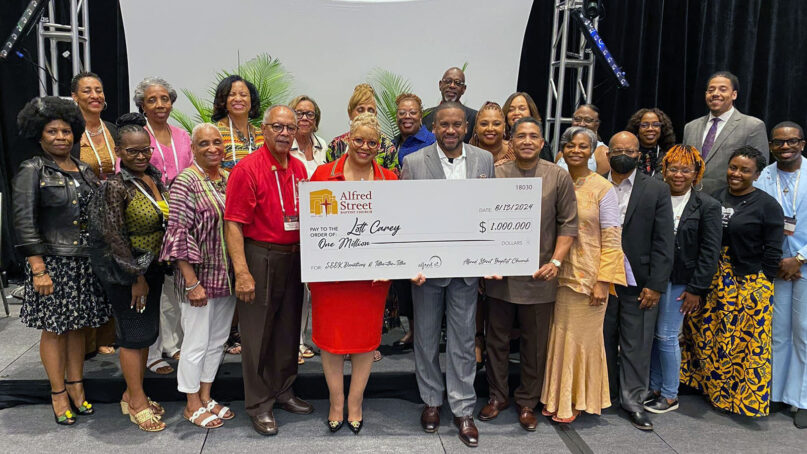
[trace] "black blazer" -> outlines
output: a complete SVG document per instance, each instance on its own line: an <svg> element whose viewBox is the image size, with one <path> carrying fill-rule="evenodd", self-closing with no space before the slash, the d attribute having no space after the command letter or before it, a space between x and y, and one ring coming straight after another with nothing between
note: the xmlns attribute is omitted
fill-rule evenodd
<svg viewBox="0 0 807 454"><path fill-rule="evenodd" d="M717 265L720 255L723 228L720 202L708 195L692 189L690 198L682 213L675 239L675 245L673 269L670 278L671 284L686 285L687 292L704 296L708 293L713 277L717 270Z"/></svg>
<svg viewBox="0 0 807 454"><path fill-rule="evenodd" d="M637 170L623 225L622 238L622 248L629 262L638 288L617 286L617 292L621 295L627 292L633 294L645 287L662 293L666 290L672 270L674 253L673 217L670 193L668 185Z"/></svg>

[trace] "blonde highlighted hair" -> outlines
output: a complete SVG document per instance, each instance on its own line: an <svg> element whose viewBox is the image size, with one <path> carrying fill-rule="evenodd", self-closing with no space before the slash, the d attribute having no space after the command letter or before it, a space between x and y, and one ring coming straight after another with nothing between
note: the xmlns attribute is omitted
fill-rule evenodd
<svg viewBox="0 0 807 454"><path fill-rule="evenodd" d="M380 125L377 118L373 113L366 112L356 116L351 122L350 127L350 134L352 135L358 128L363 127L367 127L373 129L376 133L379 140L381 136L381 132Z"/></svg>
<svg viewBox="0 0 807 454"><path fill-rule="evenodd" d="M366 83L362 83L354 87L353 93L349 100L347 111L349 115L359 104L373 103L375 106L375 93L373 87Z"/></svg>

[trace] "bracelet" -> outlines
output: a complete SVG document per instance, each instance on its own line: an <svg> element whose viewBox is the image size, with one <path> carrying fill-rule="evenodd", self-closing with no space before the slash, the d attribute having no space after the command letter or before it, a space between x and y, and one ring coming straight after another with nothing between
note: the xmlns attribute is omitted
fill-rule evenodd
<svg viewBox="0 0 807 454"><path fill-rule="evenodd" d="M184 288L185 292L187 293L193 290L200 285L200 281L198 279L197 282L191 286L187 287Z"/></svg>
<svg viewBox="0 0 807 454"><path fill-rule="evenodd" d="M34 273L31 275L34 277L40 277L48 274L48 272L45 268L45 270L40 271L42 272Z"/></svg>

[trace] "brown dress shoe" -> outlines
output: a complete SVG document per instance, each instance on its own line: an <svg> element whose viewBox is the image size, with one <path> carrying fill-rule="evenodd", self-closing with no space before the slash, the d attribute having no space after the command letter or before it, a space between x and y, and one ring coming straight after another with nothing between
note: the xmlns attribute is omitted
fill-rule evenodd
<svg viewBox="0 0 807 454"><path fill-rule="evenodd" d="M478 430L474 423L472 416L464 416L462 417L454 417L454 422L458 429L459 433L458 435L460 440L468 447L478 447Z"/></svg>
<svg viewBox="0 0 807 454"><path fill-rule="evenodd" d="M439 426L440 422L440 407L434 407L426 406L423 411L421 417L421 424L424 431L428 433L432 433L436 432Z"/></svg>
<svg viewBox="0 0 807 454"><path fill-rule="evenodd" d="M519 423L525 430L530 431L535 431L537 427L537 420L534 414L534 409L523 405L519 412Z"/></svg>
<svg viewBox="0 0 807 454"><path fill-rule="evenodd" d="M488 402L481 410L478 415L479 420L484 421L489 421L495 419L499 415L500 411L506 409L509 405L508 401L503 402L498 400L494 397L491 397Z"/></svg>
<svg viewBox="0 0 807 454"><path fill-rule="evenodd" d="M250 416L252 425L256 432L262 435L269 436L278 434L278 426L272 411L270 411L256 416Z"/></svg>
<svg viewBox="0 0 807 454"><path fill-rule="evenodd" d="M307 402L293 395L290 399L284 402L278 402L278 406L282 409L288 412L295 414L299 414L303 415L312 413L314 410L313 406Z"/></svg>

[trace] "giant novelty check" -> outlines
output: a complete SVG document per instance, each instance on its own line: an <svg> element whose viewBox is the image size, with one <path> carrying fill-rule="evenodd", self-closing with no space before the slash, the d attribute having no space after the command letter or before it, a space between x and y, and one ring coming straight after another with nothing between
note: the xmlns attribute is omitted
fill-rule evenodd
<svg viewBox="0 0 807 454"><path fill-rule="evenodd" d="M331 182L305 182L300 184L300 208L302 281L309 282L412 278L420 272L428 278L449 277L470 277L492 275L532 275L539 267L539 235L542 187L540 178L499 179Z"/></svg>

